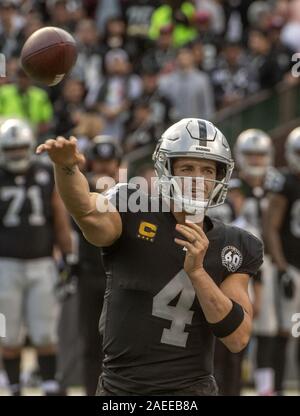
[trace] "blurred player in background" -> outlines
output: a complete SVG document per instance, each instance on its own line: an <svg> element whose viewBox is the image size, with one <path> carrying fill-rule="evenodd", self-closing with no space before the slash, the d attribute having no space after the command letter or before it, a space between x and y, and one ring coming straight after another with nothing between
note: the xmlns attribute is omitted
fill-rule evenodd
<svg viewBox="0 0 300 416"><path fill-rule="evenodd" d="M66 255L72 252L69 220L67 213L59 196L55 189L53 173L51 167L33 158L36 141L32 129L25 121L18 119L8 119L1 124L0 129L0 287L0 311L5 315L7 324L7 335L2 341L3 364L8 376L11 393L15 395L21 395L20 380L21 353L24 340L24 324L32 343L36 347L40 372L43 381L42 386L46 395L60 394L60 386L55 379L56 365L56 340L57 307L53 289L57 281L57 270L52 256L54 244L57 244L62 253Z"/></svg>
<svg viewBox="0 0 300 416"><path fill-rule="evenodd" d="M212 210L212 215L223 216L224 220L230 220L231 224L247 230L262 240L262 214L266 204L265 193L266 183L275 176L276 170L272 167L273 161L273 146L270 137L261 130L250 129L241 133L238 137L234 148L238 171L238 175L230 181L227 202L222 206ZM273 276L274 272L269 257L265 255L263 264L260 271L251 283L254 318L254 329L257 340L256 368L254 377L256 388L259 394L269 394L273 393L272 347L276 330L276 318L273 291ZM241 391L241 368L243 353L233 355L217 342L215 359L216 375L220 386L220 390L223 395L239 395Z"/></svg>
<svg viewBox="0 0 300 416"><path fill-rule="evenodd" d="M266 228L270 252L278 270L277 274L278 292L279 332L276 339L275 352L275 387L277 394L282 394L284 375L286 360L286 351L288 340L291 334L292 320L292 316L300 311L300 193L300 128L298 127L290 133L286 140L285 149L285 154L288 167L282 172L282 176L271 184L269 198L268 210L266 217Z"/></svg>
<svg viewBox="0 0 300 416"><path fill-rule="evenodd" d="M106 282L106 278L99 249L86 241L79 229L79 262L80 266L79 277L79 322L80 334L82 339L83 355L83 372L84 384L87 395L95 396L99 375L101 373L103 356L102 349L102 337L99 333L99 320L102 309ZM102 192L97 187L97 181L102 177L111 177L118 183L118 177L119 167L121 160L121 151L115 140L110 136L96 136L92 141L89 147L86 155L88 171L86 175L90 188L94 192Z"/></svg>
<svg viewBox="0 0 300 416"><path fill-rule="evenodd" d="M266 193L271 181L275 181L280 173L273 167L274 157L274 151L271 139L264 131L256 129L250 129L241 133L238 137L235 146L235 155L238 168L239 182L239 192L243 199L243 203L240 209L240 214L236 225L243 227L263 240L263 216L266 210ZM273 352L274 340L277 330L277 325L274 292L274 267L268 254L268 249L265 243L265 250L264 261L259 274L253 283L252 287L254 315L254 333L257 341L256 360L256 367L254 373L254 381L257 392L261 395L272 395L274 390ZM237 194L233 200L237 201Z"/></svg>

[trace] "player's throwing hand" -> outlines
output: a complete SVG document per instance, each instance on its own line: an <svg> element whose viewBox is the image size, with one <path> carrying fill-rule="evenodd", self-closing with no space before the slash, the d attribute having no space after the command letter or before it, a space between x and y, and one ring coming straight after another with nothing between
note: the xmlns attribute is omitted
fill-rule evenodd
<svg viewBox="0 0 300 416"><path fill-rule="evenodd" d="M176 230L182 234L186 239L186 240L175 238L175 242L179 245L184 246L187 250L184 265L184 269L187 274L192 278L196 272L203 268L203 263L205 255L209 245L209 241L206 236L203 230L199 225L192 223L186 223L185 225L181 224L176 224Z"/></svg>
<svg viewBox="0 0 300 416"><path fill-rule="evenodd" d="M73 166L80 163L84 162L84 157L79 151L77 147L77 140L75 137L71 136L69 140L59 136L56 140L54 139L49 139L43 144L37 147L36 151L37 155L47 151L49 156L54 163L60 165L69 166Z"/></svg>

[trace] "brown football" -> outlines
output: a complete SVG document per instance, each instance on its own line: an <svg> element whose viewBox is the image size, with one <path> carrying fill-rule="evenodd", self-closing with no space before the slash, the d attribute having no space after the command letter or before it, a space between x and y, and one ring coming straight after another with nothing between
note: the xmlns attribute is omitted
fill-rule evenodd
<svg viewBox="0 0 300 416"><path fill-rule="evenodd" d="M53 86L59 83L72 68L76 62L77 56L77 50L76 43L73 37L66 31L56 27L44 27L34 32L26 41L21 52L21 64L28 76L34 80L45 84L49 86Z"/></svg>

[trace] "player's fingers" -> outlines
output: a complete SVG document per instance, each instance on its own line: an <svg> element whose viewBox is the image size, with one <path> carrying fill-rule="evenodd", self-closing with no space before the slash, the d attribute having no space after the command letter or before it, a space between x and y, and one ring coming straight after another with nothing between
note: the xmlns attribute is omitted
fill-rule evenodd
<svg viewBox="0 0 300 416"><path fill-rule="evenodd" d="M74 136L70 136L69 141L67 141L71 144L73 145L71 146L76 146L77 144L77 140Z"/></svg>
<svg viewBox="0 0 300 416"><path fill-rule="evenodd" d="M204 231L201 226L198 225L194 223L186 223L186 226L190 228L191 229L195 230L199 236L200 236L201 240L208 242L207 236L206 235Z"/></svg>
<svg viewBox="0 0 300 416"><path fill-rule="evenodd" d="M60 141L56 141L55 145L54 146L55 148L59 148L62 149L64 147L64 143Z"/></svg>
<svg viewBox="0 0 300 416"><path fill-rule="evenodd" d="M181 246L186 247L188 251L194 254L196 254L196 251L194 246L189 242L185 240L180 240L182 239L175 238L174 240L176 244L177 244Z"/></svg>
<svg viewBox="0 0 300 416"><path fill-rule="evenodd" d="M181 241L184 241L191 245L190 246L190 248L189 248L186 246L189 250L192 250L194 255L198 254L198 252L202 252L204 250L204 246L201 245L200 241L195 238L192 236L185 235L185 238L186 236L187 240L182 240L178 239ZM193 251L194 249L196 251ZM193 247L193 250L192 249Z"/></svg>
<svg viewBox="0 0 300 416"><path fill-rule="evenodd" d="M40 154L46 151L45 145L43 144L39 145L36 149L36 154Z"/></svg>
<svg viewBox="0 0 300 416"><path fill-rule="evenodd" d="M58 139L60 138L57 138L49 145L53 148L62 148L64 146L64 142L61 140Z"/></svg>
<svg viewBox="0 0 300 416"><path fill-rule="evenodd" d="M48 148L51 148L54 144L55 146L56 140L54 139L49 139L43 144Z"/></svg>
<svg viewBox="0 0 300 416"><path fill-rule="evenodd" d="M203 236L205 236L205 235L204 231L202 227L195 223L190 222L186 222L188 223L185 223L185 227L186 226L192 229L193 229L198 233Z"/></svg>
<svg viewBox="0 0 300 416"><path fill-rule="evenodd" d="M44 145L44 150L49 152L50 151L54 149L53 145Z"/></svg>
<svg viewBox="0 0 300 416"><path fill-rule="evenodd" d="M199 236L198 233L191 229L190 229L187 227L186 226L177 224L176 227L177 231L181 233L184 236L190 241L199 240Z"/></svg>
<svg viewBox="0 0 300 416"><path fill-rule="evenodd" d="M61 144L64 145L68 142L63 136L59 136L56 138L56 142Z"/></svg>
<svg viewBox="0 0 300 416"><path fill-rule="evenodd" d="M53 139L49 139L41 146L43 146L42 149L44 151L48 151L54 148L55 146L56 141Z"/></svg>
<svg viewBox="0 0 300 416"><path fill-rule="evenodd" d="M183 236L187 238L188 242L190 242L193 247L195 251L191 251L193 255L196 255L203 252L207 250L208 246L208 240L204 240L200 235L193 230L189 229L186 226L184 229L184 226L180 225L180 228L178 225L178 230Z"/></svg>
<svg viewBox="0 0 300 416"><path fill-rule="evenodd" d="M183 224L198 231L201 231L202 230L201 226L200 226L197 224L193 222L189 221L188 221Z"/></svg>

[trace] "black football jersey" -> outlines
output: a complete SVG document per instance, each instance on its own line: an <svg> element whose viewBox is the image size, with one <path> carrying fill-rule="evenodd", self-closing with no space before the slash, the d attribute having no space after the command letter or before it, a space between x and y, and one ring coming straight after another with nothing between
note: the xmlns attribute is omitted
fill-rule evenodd
<svg viewBox="0 0 300 416"><path fill-rule="evenodd" d="M1 168L0 171L0 257L5 257L23 259L31 259L45 257L52 255L54 241L52 210L51 203L54 187L54 179L51 167L42 163L35 161L25 174L13 174Z"/></svg>
<svg viewBox="0 0 300 416"><path fill-rule="evenodd" d="M297 268L300 269L300 255L299 257L300 249L300 178L292 173L284 170L279 181L279 177L277 181L270 184L269 190L274 193L277 193L283 196L287 199L287 207L279 234L281 239L282 246L285 257L288 263Z"/></svg>
<svg viewBox="0 0 300 416"><path fill-rule="evenodd" d="M265 195L265 191L263 187L259 187L253 188L245 181L241 179L241 190L245 199L241 214L245 218L248 223L258 231L261 231L262 225L261 226L262 210L262 205L264 201Z"/></svg>
<svg viewBox="0 0 300 416"><path fill-rule="evenodd" d="M120 394L126 392L138 394L162 394L191 386L202 378L213 374L214 337L207 323L190 280L183 268L186 252L173 241L175 237L183 238L175 229L176 221L172 212L120 212L122 219L123 229L121 237L111 246L103 249L103 257L107 278L107 286L102 321L104 321L104 342L103 381L113 393ZM252 235L238 228L225 225L219 221L205 217L205 227L210 243L204 262L205 269L218 286L232 273L256 274L262 262L262 243ZM124 206L123 202L132 192L125 184L118 187L117 196L117 206Z"/></svg>

